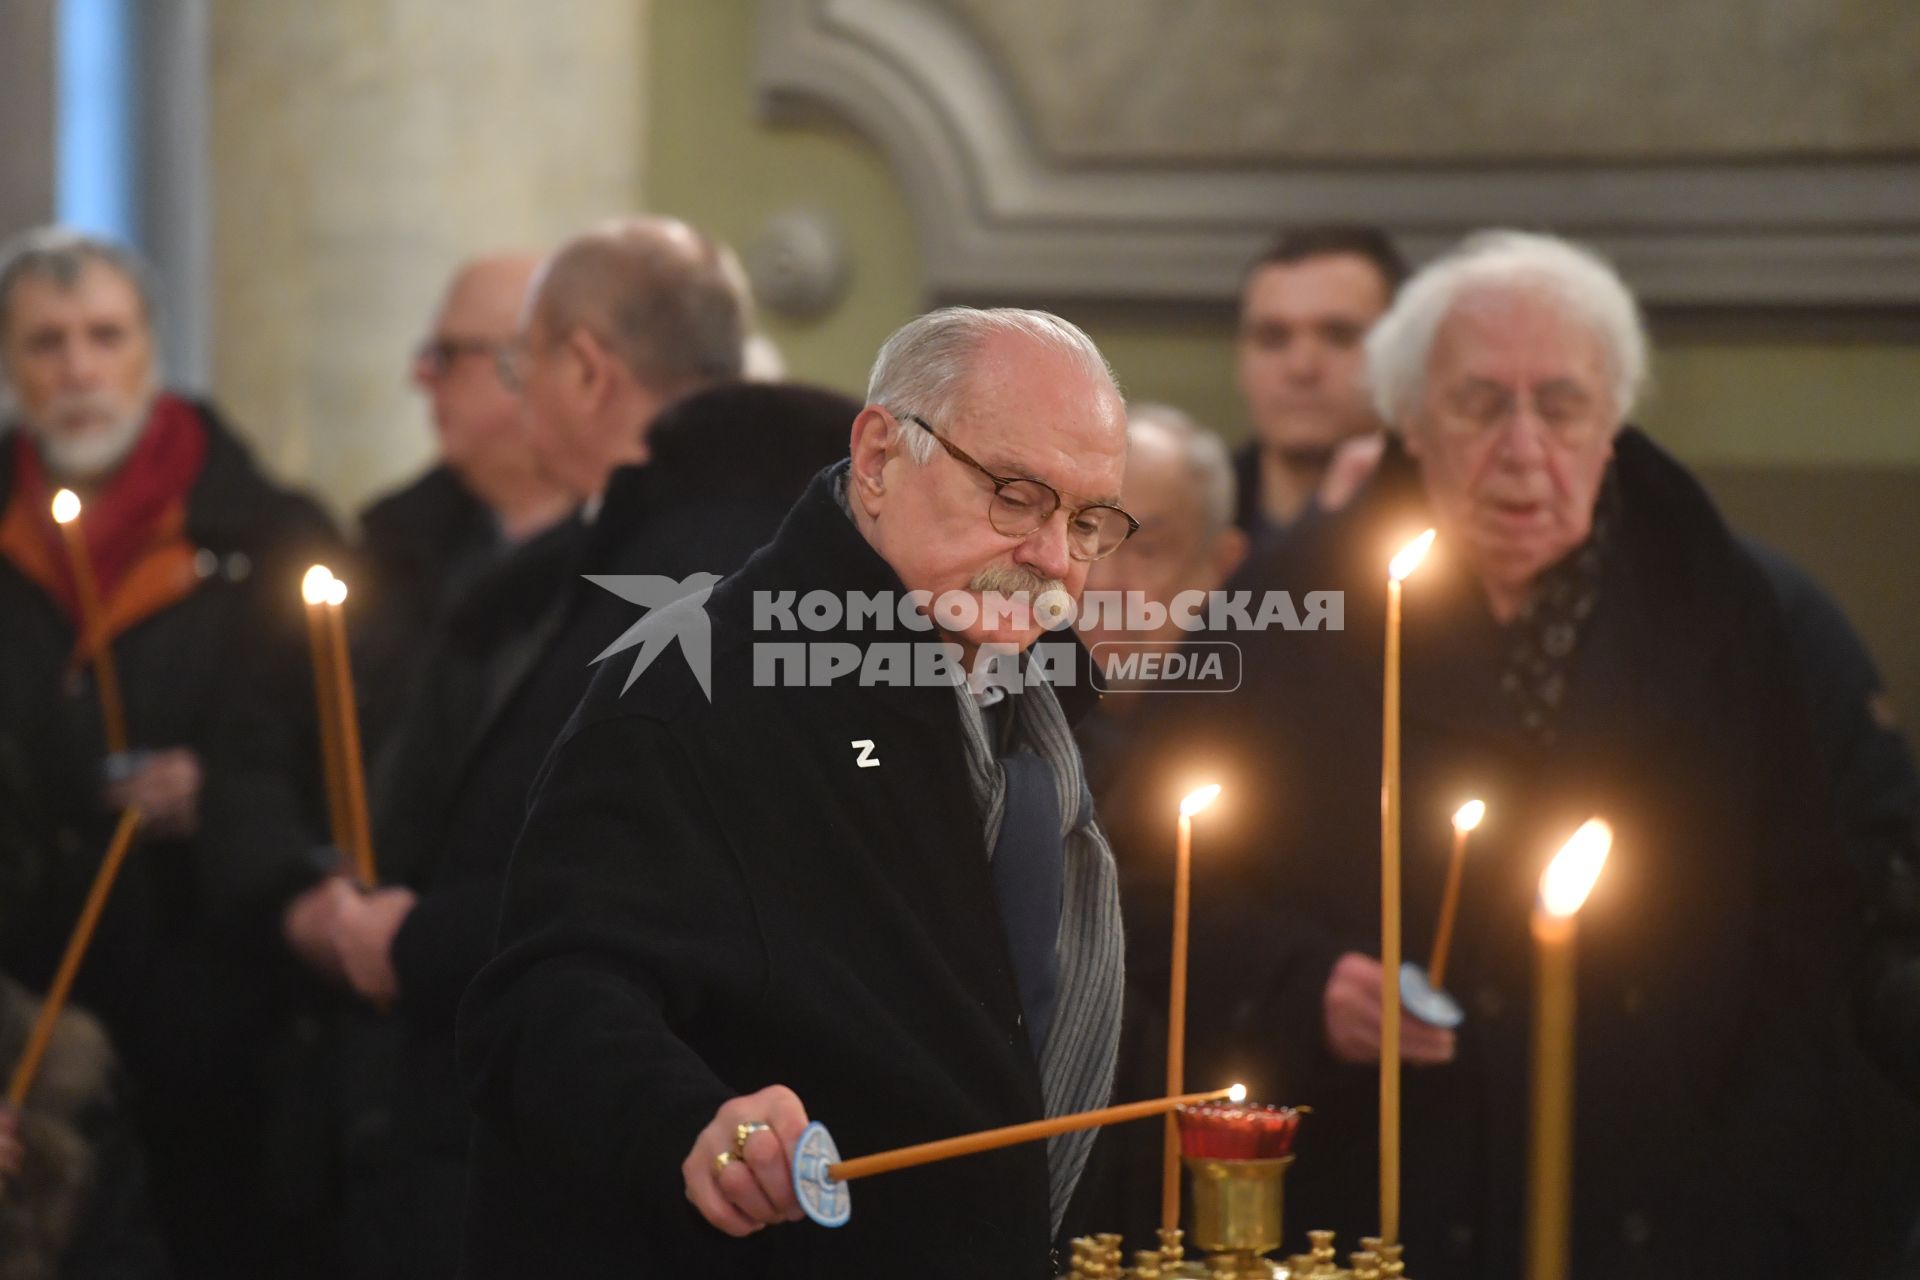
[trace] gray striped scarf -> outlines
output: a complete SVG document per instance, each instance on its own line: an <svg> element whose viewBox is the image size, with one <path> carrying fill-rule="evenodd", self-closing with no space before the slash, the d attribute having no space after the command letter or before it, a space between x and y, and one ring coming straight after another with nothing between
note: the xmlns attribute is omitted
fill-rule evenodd
<svg viewBox="0 0 1920 1280"><path fill-rule="evenodd" d="M1107 842L1089 808L1084 825L1073 826L1082 816L1083 766L1077 745L1051 685L1041 680L1010 697L1015 724L1013 745L1031 750L1052 766L1064 829L1064 880L1057 950L1060 983L1051 1027L1039 1057L1043 1098L1049 1118L1105 1106L1111 1096L1120 1030L1124 971L1123 938L1115 865ZM983 814L988 856L998 842L1006 794L1005 772L974 697L962 678L956 684L973 796ZM1096 1131L1084 1130L1048 1139L1051 1224L1056 1235L1093 1144Z"/></svg>
<svg viewBox="0 0 1920 1280"><path fill-rule="evenodd" d="M1102 1107L1110 1100L1119 1043L1124 975L1124 941L1115 865L1106 839L1089 810L1085 824L1077 827L1085 785L1082 758L1058 700L1049 683L1038 681L1013 696L1014 745L1032 750L1049 764L1057 784L1064 831L1064 880L1057 950L1059 982L1052 1022L1039 1063L1044 1107L1049 1118ZM955 677L973 797L984 818L986 857L996 847L1005 804L1005 773L979 707L962 673ZM1056 1236L1097 1134L1086 1129L1048 1139L1050 1222ZM842 510L853 519L846 493L846 466L843 461L834 493Z"/></svg>

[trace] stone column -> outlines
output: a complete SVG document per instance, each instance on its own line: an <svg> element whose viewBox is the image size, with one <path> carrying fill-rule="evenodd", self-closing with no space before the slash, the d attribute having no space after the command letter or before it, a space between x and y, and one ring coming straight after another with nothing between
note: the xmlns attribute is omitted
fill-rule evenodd
<svg viewBox="0 0 1920 1280"><path fill-rule="evenodd" d="M55 135L53 66L55 47L53 0L20 0L16 3L0 4L0 120L5 120L6 142L0 146L0 240L53 218L55 201L54 174Z"/></svg>
<svg viewBox="0 0 1920 1280"><path fill-rule="evenodd" d="M432 454L430 426L406 379L409 358L453 265L472 252L512 246L546 247L599 217L637 209L641 203L647 0L327 0L214 0L211 18L214 384L216 393L278 475L319 492L342 515L416 471Z"/></svg>

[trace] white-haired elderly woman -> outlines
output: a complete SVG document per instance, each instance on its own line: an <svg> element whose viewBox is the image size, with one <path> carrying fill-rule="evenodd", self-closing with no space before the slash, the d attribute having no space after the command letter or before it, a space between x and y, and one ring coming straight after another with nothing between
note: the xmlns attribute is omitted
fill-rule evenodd
<svg viewBox="0 0 1920 1280"><path fill-rule="evenodd" d="M1292 1224L1376 1228L1375 1084L1380 1039L1379 785L1385 580L1390 556L1425 526L1440 532L1432 557L1405 586L1403 718L1405 954L1424 961L1433 942L1455 807L1475 795L1489 814L1473 844L1445 983L1466 1013L1456 1032L1410 1020L1405 1029L1405 1236L1411 1268L1426 1277L1518 1277L1526 1179L1530 916L1544 862L1586 817L1603 815L1616 831L1613 855L1581 915L1574 1271L1584 1275L1760 1275L1886 1243L1871 1210L1915 1185L1896 1159L1875 1167L1853 1132L1895 1133L1911 1119L1854 1056L1839 1028L1853 936L1844 862L1827 847L1825 790L1807 740L1779 610L1768 585L1690 474L1625 421L1646 381L1647 342L1632 294L1597 255L1551 236L1498 232L1472 237L1413 278L1368 339L1372 393L1395 432L1376 475L1349 507L1287 543L1261 578L1294 591L1344 589L1345 630L1248 636L1244 690L1209 712L1246 781L1233 827L1261 847L1219 857L1211 893L1284 912L1256 952L1236 933L1217 987L1231 998L1193 1020L1239 1068L1315 1105L1288 1211Z"/></svg>

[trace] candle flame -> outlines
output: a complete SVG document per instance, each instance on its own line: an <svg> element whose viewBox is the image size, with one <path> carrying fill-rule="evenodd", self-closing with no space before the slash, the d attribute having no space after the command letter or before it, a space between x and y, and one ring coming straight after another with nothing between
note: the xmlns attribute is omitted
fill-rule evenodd
<svg viewBox="0 0 1920 1280"><path fill-rule="evenodd" d="M1394 556L1389 567L1390 578L1394 581L1403 581L1417 569L1429 550L1436 536L1436 529L1429 528Z"/></svg>
<svg viewBox="0 0 1920 1280"><path fill-rule="evenodd" d="M335 580L327 566L316 564L307 571L302 580L302 596L308 605L319 605L327 602L331 583Z"/></svg>
<svg viewBox="0 0 1920 1280"><path fill-rule="evenodd" d="M1542 875L1539 900L1543 909L1553 916L1564 918L1571 916L1580 910L1597 879L1610 851L1613 835L1608 823L1594 817L1582 825L1557 854Z"/></svg>
<svg viewBox="0 0 1920 1280"><path fill-rule="evenodd" d="M1486 809L1484 802L1476 798L1468 801L1453 815L1453 825L1457 831L1464 833L1474 831L1483 820Z"/></svg>
<svg viewBox="0 0 1920 1280"><path fill-rule="evenodd" d="M1236 1083L1229 1088L1228 1095L1229 1100L1235 1103L1243 1102L1247 1096L1247 1090L1244 1084Z"/></svg>
<svg viewBox="0 0 1920 1280"><path fill-rule="evenodd" d="M63 488L54 495L51 505L52 517L58 524L65 525L78 518L81 513L81 500L72 490Z"/></svg>
<svg viewBox="0 0 1920 1280"><path fill-rule="evenodd" d="M347 585L337 578L330 578L327 591L326 604L337 607L343 603L347 595Z"/></svg>
<svg viewBox="0 0 1920 1280"><path fill-rule="evenodd" d="M1218 798L1222 789L1219 784L1209 784L1190 793L1182 801L1180 807L1180 816L1190 818L1207 808Z"/></svg>

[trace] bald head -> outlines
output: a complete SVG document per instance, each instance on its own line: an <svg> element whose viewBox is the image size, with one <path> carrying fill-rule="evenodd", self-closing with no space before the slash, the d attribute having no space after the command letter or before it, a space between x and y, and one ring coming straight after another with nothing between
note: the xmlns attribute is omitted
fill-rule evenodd
<svg viewBox="0 0 1920 1280"><path fill-rule="evenodd" d="M564 244L541 273L532 316L556 339L583 328L601 341L640 383L662 396L676 396L706 384L740 377L747 311L721 246L685 222L657 216L612 220Z"/></svg>
<svg viewBox="0 0 1920 1280"><path fill-rule="evenodd" d="M1094 564L1087 589L1140 595L1146 600L1168 607L1182 593L1219 590L1238 567L1246 551L1246 534L1233 526L1234 478L1229 453L1217 434L1173 406L1135 403L1128 408L1128 455L1122 497L1124 506L1140 521L1140 531L1109 557ZM1160 628L1147 632L1127 631L1111 619L1085 634L1091 643L1124 641L1178 644L1187 638L1171 613Z"/></svg>
<svg viewBox="0 0 1920 1280"><path fill-rule="evenodd" d="M545 472L582 501L600 494L616 468L648 461L648 436L659 411L673 400L714 383L741 376L745 308L717 244L682 221L641 216L605 223L569 241L542 267L522 327L522 389L535 451Z"/></svg>
<svg viewBox="0 0 1920 1280"><path fill-rule="evenodd" d="M534 252L507 252L474 257L459 266L443 298L437 329L441 332L484 336L491 340L507 340L514 334L542 259Z"/></svg>
<svg viewBox="0 0 1920 1280"><path fill-rule="evenodd" d="M458 476L465 487L493 510L504 528L532 527L551 516L565 505L561 492L538 472L518 398L502 379L497 356L513 343L520 314L542 259L529 252L503 252L471 258L457 269L435 315L431 332L416 354L412 378L428 399L443 463Z"/></svg>

